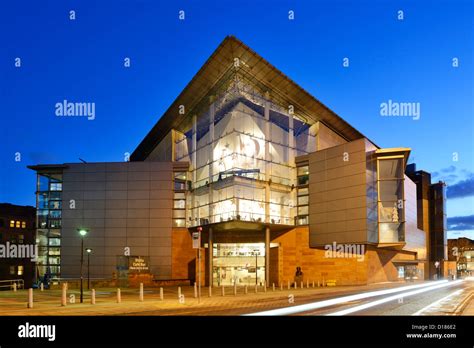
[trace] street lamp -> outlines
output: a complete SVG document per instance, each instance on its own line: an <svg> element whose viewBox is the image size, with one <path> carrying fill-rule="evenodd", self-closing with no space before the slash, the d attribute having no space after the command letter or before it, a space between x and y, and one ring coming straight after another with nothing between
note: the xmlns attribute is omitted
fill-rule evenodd
<svg viewBox="0 0 474 348"><path fill-rule="evenodd" d="M91 247L86 249L87 255L87 272L88 284L87 288L89 291L90 287L90 255L92 251Z"/></svg>
<svg viewBox="0 0 474 348"><path fill-rule="evenodd" d="M84 243L84 239L88 232L88 230L87 230L83 228L77 230L81 238L81 250L80 277L80 303L83 303L83 259Z"/></svg>
<svg viewBox="0 0 474 348"><path fill-rule="evenodd" d="M255 269L256 281L256 285L258 285L258 269L257 271L258 263L258 251L260 250L256 249L254 251L256 258Z"/></svg>

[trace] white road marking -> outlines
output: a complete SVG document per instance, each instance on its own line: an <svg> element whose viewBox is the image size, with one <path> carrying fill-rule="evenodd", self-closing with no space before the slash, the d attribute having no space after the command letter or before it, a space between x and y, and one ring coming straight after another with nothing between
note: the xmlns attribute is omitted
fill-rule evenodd
<svg viewBox="0 0 474 348"><path fill-rule="evenodd" d="M415 295L429 291L441 288L455 285L464 281L460 280L454 281L447 283L439 284L432 286L412 291L398 295L392 296L382 299L374 301L347 309L332 313L326 315L333 316L340 316L353 313L359 311L363 310L383 304L392 301L396 300L401 297L403 298Z"/></svg>
<svg viewBox="0 0 474 348"><path fill-rule="evenodd" d="M432 286L435 284L447 284L448 280L440 280L442 281L431 282L385 290L381 290L368 292L327 300L320 301L306 304L271 310L247 314L247 316L269 316L286 315L298 313L312 310L330 306L343 303L367 298L395 293Z"/></svg>

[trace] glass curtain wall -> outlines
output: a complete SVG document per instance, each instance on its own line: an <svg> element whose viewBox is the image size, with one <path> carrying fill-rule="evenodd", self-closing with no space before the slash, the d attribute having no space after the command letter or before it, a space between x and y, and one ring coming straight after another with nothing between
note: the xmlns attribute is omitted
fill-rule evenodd
<svg viewBox="0 0 474 348"><path fill-rule="evenodd" d="M234 220L259 221L277 224L293 225L296 214L296 167L294 163L294 155L307 153L316 149L316 140L310 125L294 116L290 119L287 111L274 103L268 98L264 98L242 79L234 78L224 91L216 96L211 107L206 108L196 118L195 133L189 117L182 125L175 140L175 159L191 162L192 194L188 196L191 213L187 221L188 227L204 224ZM196 141L196 153L193 155L193 133ZM292 129L295 133L292 138Z"/></svg>
<svg viewBox="0 0 474 348"><path fill-rule="evenodd" d="M404 186L404 161L403 157L384 157L378 158L378 212L379 234L379 242L384 243L403 242L405 238Z"/></svg>
<svg viewBox="0 0 474 348"><path fill-rule="evenodd" d="M60 278L60 264L61 256L60 252L61 240L61 235L62 183L62 173L53 173L51 174L37 174L37 234L36 238L38 246L37 276L42 279Z"/></svg>

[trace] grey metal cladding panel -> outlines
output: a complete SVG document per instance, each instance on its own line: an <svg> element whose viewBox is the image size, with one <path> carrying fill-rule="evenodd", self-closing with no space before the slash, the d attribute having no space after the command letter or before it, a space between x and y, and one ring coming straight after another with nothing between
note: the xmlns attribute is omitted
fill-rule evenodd
<svg viewBox="0 0 474 348"><path fill-rule="evenodd" d="M163 226L161 227L150 227L149 230L150 235L149 233L151 239L158 238L171 238L172 231L171 227Z"/></svg>
<svg viewBox="0 0 474 348"><path fill-rule="evenodd" d="M101 209L84 209L83 212L83 217L87 219L91 218L94 219L104 219L105 217L105 210ZM86 206L85 208L87 208Z"/></svg>
<svg viewBox="0 0 474 348"><path fill-rule="evenodd" d="M104 162L100 163L89 163L83 164L85 173L104 172L106 171L106 163Z"/></svg>
<svg viewBox="0 0 474 348"><path fill-rule="evenodd" d="M129 181L127 185L129 191L149 191L150 189L150 181L146 180L142 181Z"/></svg>
<svg viewBox="0 0 474 348"><path fill-rule="evenodd" d="M138 172L129 171L127 180L130 181L137 181L150 180L150 172Z"/></svg>
<svg viewBox="0 0 474 348"><path fill-rule="evenodd" d="M105 190L101 191L84 191L84 200L105 200Z"/></svg>
<svg viewBox="0 0 474 348"><path fill-rule="evenodd" d="M154 191L150 191L150 200L153 201L153 200L158 201L164 201L162 200L170 201L172 200L174 195L172 190L160 190L162 191L156 190L152 190ZM162 204L164 203L159 203Z"/></svg>
<svg viewBox="0 0 474 348"><path fill-rule="evenodd" d="M151 202L147 199L135 200L129 200L131 199L127 200L127 208L130 209L149 209L149 202Z"/></svg>
<svg viewBox="0 0 474 348"><path fill-rule="evenodd" d="M86 172L88 173L84 173L84 181L87 182L91 182L89 181L96 182L104 182L106 179L106 173L104 172Z"/></svg>
<svg viewBox="0 0 474 348"><path fill-rule="evenodd" d="M83 187L84 187L84 191L104 191L106 187L105 182L103 181L85 181Z"/></svg>
<svg viewBox="0 0 474 348"><path fill-rule="evenodd" d="M171 171L157 171L155 172L150 172L150 180L159 181L170 181L170 183L173 179L173 172Z"/></svg>
<svg viewBox="0 0 474 348"><path fill-rule="evenodd" d="M146 162L149 163L149 168L151 172L172 172L173 170L173 166L172 162Z"/></svg>
<svg viewBox="0 0 474 348"><path fill-rule="evenodd" d="M150 181L150 190L173 190L173 184L171 180L163 181L157 181L154 180Z"/></svg>
<svg viewBox="0 0 474 348"><path fill-rule="evenodd" d="M150 171L150 167L149 162L129 162L127 168L128 171L131 172L148 172Z"/></svg>
<svg viewBox="0 0 474 348"><path fill-rule="evenodd" d="M80 191L74 190L76 191L63 191L61 195L64 204L70 200L72 199L76 201L81 200L83 199L84 191Z"/></svg>
<svg viewBox="0 0 474 348"><path fill-rule="evenodd" d="M108 191L126 191L128 188L128 182L126 181L107 181L105 185L105 189Z"/></svg>
<svg viewBox="0 0 474 348"><path fill-rule="evenodd" d="M84 176L83 172L71 172L67 170L64 170L63 175L63 185L64 187L64 183L76 182L80 182L83 181L84 177Z"/></svg>
<svg viewBox="0 0 474 348"><path fill-rule="evenodd" d="M172 219L166 218L162 218L164 219L150 219L150 228L171 228L172 226Z"/></svg>
<svg viewBox="0 0 474 348"><path fill-rule="evenodd" d="M168 209L150 209L149 212L149 217L152 218L167 218L171 219L172 217L172 209L170 208Z"/></svg>
<svg viewBox="0 0 474 348"><path fill-rule="evenodd" d="M171 237L150 237L149 241L151 249L153 247L162 247L171 248L172 244L172 240Z"/></svg>
<svg viewBox="0 0 474 348"><path fill-rule="evenodd" d="M106 175L106 180L109 181L113 181L126 182L128 177L128 172L124 171L119 171L121 172L107 172Z"/></svg>
<svg viewBox="0 0 474 348"><path fill-rule="evenodd" d="M150 249L150 256L153 257L171 257L172 251L170 247L155 247Z"/></svg>
<svg viewBox="0 0 474 348"><path fill-rule="evenodd" d="M64 180L63 183L63 194L64 192L73 191L82 191L84 188L84 183L81 181L68 181Z"/></svg>
<svg viewBox="0 0 474 348"><path fill-rule="evenodd" d="M128 165L128 162L107 162L106 165L106 172L125 172L129 169L127 169Z"/></svg>
<svg viewBox="0 0 474 348"><path fill-rule="evenodd" d="M150 195L149 190L142 190L138 191L134 190L129 190L128 193L128 199L132 200L139 199L149 199L150 197Z"/></svg>
<svg viewBox="0 0 474 348"><path fill-rule="evenodd" d="M105 199L110 200L127 200L128 196L128 191L124 190L122 191L106 191L105 195Z"/></svg>
<svg viewBox="0 0 474 348"><path fill-rule="evenodd" d="M132 218L128 218L127 221L127 229L128 227L137 228L148 228L150 224L150 219L146 218L136 219Z"/></svg>
<svg viewBox="0 0 474 348"><path fill-rule="evenodd" d="M106 200L105 203L105 207L107 210L112 209L124 209L126 210L128 206L128 201L124 199L125 200Z"/></svg>

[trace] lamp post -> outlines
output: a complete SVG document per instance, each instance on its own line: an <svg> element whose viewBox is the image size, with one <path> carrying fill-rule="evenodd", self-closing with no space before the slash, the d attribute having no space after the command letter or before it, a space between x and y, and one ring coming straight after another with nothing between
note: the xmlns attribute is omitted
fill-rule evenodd
<svg viewBox="0 0 474 348"><path fill-rule="evenodd" d="M84 242L84 238L87 234L89 232L85 229L81 228L82 229L78 229L78 232L81 237L81 252L80 271L80 303L83 303L83 260Z"/></svg>
<svg viewBox="0 0 474 348"><path fill-rule="evenodd" d="M90 255L92 251L91 247L86 249L87 255L87 276L88 282L87 288L89 291L90 287Z"/></svg>
<svg viewBox="0 0 474 348"><path fill-rule="evenodd" d="M255 249L254 252L256 257L255 261L256 260L255 268L256 280L256 285L258 285L258 268L257 270L258 266L258 249Z"/></svg>

